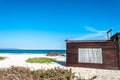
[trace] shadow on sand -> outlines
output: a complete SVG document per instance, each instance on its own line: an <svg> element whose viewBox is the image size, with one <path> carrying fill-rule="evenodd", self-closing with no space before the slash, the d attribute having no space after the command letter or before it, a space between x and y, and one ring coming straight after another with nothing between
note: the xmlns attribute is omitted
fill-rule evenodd
<svg viewBox="0 0 120 80"><path fill-rule="evenodd" d="M66 62L64 61L54 61L57 63L63 66L66 66Z"/></svg>

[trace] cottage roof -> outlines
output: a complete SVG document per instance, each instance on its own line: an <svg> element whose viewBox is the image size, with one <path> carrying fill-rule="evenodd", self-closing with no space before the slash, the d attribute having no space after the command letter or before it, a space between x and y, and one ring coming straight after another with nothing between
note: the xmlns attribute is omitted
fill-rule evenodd
<svg viewBox="0 0 120 80"><path fill-rule="evenodd" d="M108 40L66 40L66 43L73 43L86 42L106 42Z"/></svg>
<svg viewBox="0 0 120 80"><path fill-rule="evenodd" d="M73 43L86 42L104 42L117 41L113 39L115 39L119 36L117 35L120 35L120 32L117 33L112 36L111 36L110 40L65 40L66 43Z"/></svg>
<svg viewBox="0 0 120 80"><path fill-rule="evenodd" d="M112 36L111 35L111 40L112 40L117 37L118 37L119 34L120 36L120 32L117 33Z"/></svg>

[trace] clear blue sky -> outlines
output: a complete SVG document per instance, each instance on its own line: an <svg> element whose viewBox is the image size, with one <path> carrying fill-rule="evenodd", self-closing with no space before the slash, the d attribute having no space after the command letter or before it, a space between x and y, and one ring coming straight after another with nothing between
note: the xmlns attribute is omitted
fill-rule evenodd
<svg viewBox="0 0 120 80"><path fill-rule="evenodd" d="M64 41L66 39L78 40L97 39L106 39L106 32L111 26L113 30L113 33L118 32L120 31L120 0L0 0L0 48L8 48L29 49L65 49L66 45Z"/></svg>

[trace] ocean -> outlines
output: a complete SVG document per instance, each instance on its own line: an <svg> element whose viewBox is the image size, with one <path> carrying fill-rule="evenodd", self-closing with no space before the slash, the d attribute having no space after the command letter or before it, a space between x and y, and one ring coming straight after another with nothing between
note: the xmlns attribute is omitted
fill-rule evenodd
<svg viewBox="0 0 120 80"><path fill-rule="evenodd" d="M46 54L52 52L56 52L62 54L66 54L66 50L0 50L0 54L3 53L12 54L10 53L15 54Z"/></svg>

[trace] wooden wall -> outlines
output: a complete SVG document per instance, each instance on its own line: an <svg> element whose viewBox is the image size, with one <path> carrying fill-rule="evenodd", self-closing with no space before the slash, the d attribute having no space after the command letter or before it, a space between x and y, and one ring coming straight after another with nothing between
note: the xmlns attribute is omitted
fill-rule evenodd
<svg viewBox="0 0 120 80"><path fill-rule="evenodd" d="M118 57L119 64L119 69L120 67L120 32L119 32L115 34L111 37L111 39L109 40L114 41L118 41L118 47L119 47L118 49L119 53L118 51L119 55L118 54L119 58Z"/></svg>
<svg viewBox="0 0 120 80"><path fill-rule="evenodd" d="M67 45L67 63L66 61L67 66L77 67L81 67L94 68L110 69L119 69L119 61L117 60L119 60L118 56L119 58L118 49L118 42L116 41L105 41L101 42L70 42L66 43ZM78 49L80 48L101 48L102 50L102 57L103 61L102 59L103 63L102 64L96 63L79 63L78 60Z"/></svg>
<svg viewBox="0 0 120 80"><path fill-rule="evenodd" d="M119 50L119 69L120 67L120 33L118 36L118 40Z"/></svg>

